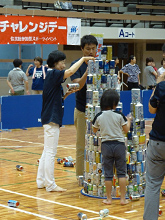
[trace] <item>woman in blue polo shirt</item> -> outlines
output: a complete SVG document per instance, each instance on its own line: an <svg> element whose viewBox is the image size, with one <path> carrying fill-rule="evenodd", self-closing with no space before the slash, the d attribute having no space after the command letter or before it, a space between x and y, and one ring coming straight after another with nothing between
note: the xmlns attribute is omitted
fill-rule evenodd
<svg viewBox="0 0 165 220"><path fill-rule="evenodd" d="M39 164L37 176L37 184L38 188L42 188L46 187L46 191L50 191L61 192L66 190L56 185L54 177L54 167L55 157L57 150L58 140L59 138L60 128L62 125L62 121L64 109L64 100L70 93L78 91L76 90L68 91L64 96L62 84L64 80L74 74L81 65L86 61L86 62L91 59L94 60L96 59L92 57L83 57L68 69L64 71L65 65L65 61L66 57L64 53L59 51L54 51L49 54L48 58L47 63L50 69L48 69L47 75L45 79L43 93L43 100L41 116L41 121L44 128L44 148Z"/></svg>
<svg viewBox="0 0 165 220"><path fill-rule="evenodd" d="M34 65L36 66L33 66L33 64L30 64L27 69L26 71L26 75L28 76L32 76L32 94L42 94L43 90L44 81L46 76L47 70L47 66L43 66L42 63L43 65L43 59L40 57L35 57L34 60Z"/></svg>

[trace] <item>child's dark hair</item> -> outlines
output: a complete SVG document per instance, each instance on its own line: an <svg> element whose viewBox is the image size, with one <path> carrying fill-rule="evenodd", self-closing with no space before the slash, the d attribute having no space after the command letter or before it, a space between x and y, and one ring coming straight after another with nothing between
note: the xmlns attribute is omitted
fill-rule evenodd
<svg viewBox="0 0 165 220"><path fill-rule="evenodd" d="M101 98L100 103L101 111L107 110L109 109L113 109L113 107L118 105L119 100L119 96L117 92L117 91L110 89L109 89L105 91L104 92Z"/></svg>
<svg viewBox="0 0 165 220"><path fill-rule="evenodd" d="M34 62L35 60L40 62L40 65L44 64L43 63L43 59L40 57L38 56L34 58Z"/></svg>
<svg viewBox="0 0 165 220"><path fill-rule="evenodd" d="M51 68L55 67L55 63L57 63L58 62L66 59L66 55L62 52L58 50L54 50L56 51L52 51L49 55L47 61L48 66Z"/></svg>
<svg viewBox="0 0 165 220"><path fill-rule="evenodd" d="M165 60L165 59L164 57L161 61L161 65L163 65L163 63Z"/></svg>
<svg viewBox="0 0 165 220"><path fill-rule="evenodd" d="M147 67L149 62L154 62L154 59L151 57L147 57L146 60L146 65Z"/></svg>
<svg viewBox="0 0 165 220"><path fill-rule="evenodd" d="M22 63L23 63L21 59L14 59L13 63L14 67L20 67L18 66L22 65Z"/></svg>
<svg viewBox="0 0 165 220"><path fill-rule="evenodd" d="M86 35L82 37L81 40L81 47L83 50L86 44L88 45L93 44L95 44L97 47L98 43L98 42L96 38L92 35Z"/></svg>

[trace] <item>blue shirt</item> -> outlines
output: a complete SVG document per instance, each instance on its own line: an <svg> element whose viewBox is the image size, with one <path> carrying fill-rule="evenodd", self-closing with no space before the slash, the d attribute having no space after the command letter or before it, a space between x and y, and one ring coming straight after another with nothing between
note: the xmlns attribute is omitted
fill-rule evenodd
<svg viewBox="0 0 165 220"><path fill-rule="evenodd" d="M81 90L77 92L76 93L76 107L79 111L84 112L85 112L86 102L86 83ZM70 77L73 82L74 79L81 78L85 72L87 68L87 64L84 62L76 72ZM79 60L79 59L76 60L71 63L71 66Z"/></svg>
<svg viewBox="0 0 165 220"><path fill-rule="evenodd" d="M131 82L136 83L139 81L138 78L138 76L141 72L137 64L132 65L129 63L130 64L126 64L121 70L125 73L128 73L129 75L127 81L127 82Z"/></svg>
<svg viewBox="0 0 165 220"><path fill-rule="evenodd" d="M165 81L161 81L163 82L158 83L155 90L154 94L150 100L150 104L153 108L157 108L156 116L155 117L154 121L152 125L152 129L150 133L149 132L150 139L162 141L165 141Z"/></svg>
<svg viewBox="0 0 165 220"><path fill-rule="evenodd" d="M44 80L43 76L42 65L40 68L36 68L36 72L34 76L35 78L33 79L32 86L32 90L43 90ZM33 75L34 69L36 67L31 67L33 68L30 68L29 72L29 76L32 75ZM45 71L45 75L47 72L47 67L44 67Z"/></svg>
<svg viewBox="0 0 165 220"><path fill-rule="evenodd" d="M51 122L58 124L60 125L58 126L62 126L62 121L64 110L64 109L63 88L61 84L65 81L63 79L65 70L59 71L61 70L52 69L50 70L48 70L44 85L43 94L42 96L43 100L42 106L41 119L42 125L47 124Z"/></svg>

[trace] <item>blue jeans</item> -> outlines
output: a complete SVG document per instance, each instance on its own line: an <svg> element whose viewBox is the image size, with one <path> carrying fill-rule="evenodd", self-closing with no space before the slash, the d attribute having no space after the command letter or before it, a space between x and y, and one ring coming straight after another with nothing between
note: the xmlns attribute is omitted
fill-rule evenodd
<svg viewBox="0 0 165 220"><path fill-rule="evenodd" d="M145 202L143 219L146 220L156 220L158 219L159 207L160 189L165 175L165 142L152 140L150 138L149 143L147 150L146 167L146 181L145 198Z"/></svg>

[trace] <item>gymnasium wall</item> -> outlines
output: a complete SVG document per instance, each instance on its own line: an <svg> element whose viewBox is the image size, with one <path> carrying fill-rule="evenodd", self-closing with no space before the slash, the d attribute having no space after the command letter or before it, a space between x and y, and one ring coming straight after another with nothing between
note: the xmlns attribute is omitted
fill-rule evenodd
<svg viewBox="0 0 165 220"><path fill-rule="evenodd" d="M14 129L18 128L23 129L31 127L38 127L42 126L41 123L41 117L42 99L42 95L25 95L23 96L1 96L0 99L1 106L0 111L1 118L0 120L1 124L0 129ZM74 118L75 98L75 94L72 94L66 98L65 103L64 112L63 125L70 125L74 124ZM144 118L152 118L155 116L151 114L150 114L148 110L148 101L150 97L152 91L147 90L143 90L142 92L141 90L141 102L143 103L144 113ZM123 111L124 115L127 115L130 111L131 95L131 91L121 91L120 98L120 100L123 104Z"/></svg>

